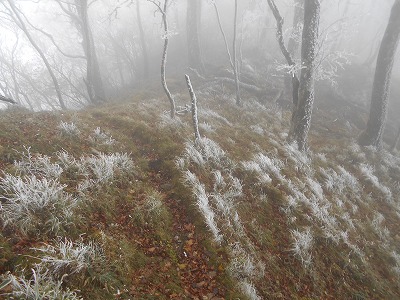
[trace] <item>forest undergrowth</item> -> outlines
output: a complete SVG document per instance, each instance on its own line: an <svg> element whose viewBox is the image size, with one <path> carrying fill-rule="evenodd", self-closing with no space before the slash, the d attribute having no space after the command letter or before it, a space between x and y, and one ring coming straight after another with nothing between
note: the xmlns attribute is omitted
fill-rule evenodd
<svg viewBox="0 0 400 300"><path fill-rule="evenodd" d="M194 141L190 113L181 113L171 120L165 99L140 93L121 102L75 112L51 113L34 113L18 109L4 110L0 116L0 166L2 170L0 185L0 221L3 228L0 235L0 291L4 299L33 299L37 297L57 299L337 299L400 299L400 238L398 231L400 220L400 153L358 146L355 141L358 130L320 108L316 111L311 130L309 151L304 153L285 141L290 121L290 112L267 100L262 104L250 94L243 92L243 107L236 107L232 90L222 84L210 83L197 90L201 139ZM178 105L183 109L189 101L183 88L182 93L174 95Z"/></svg>

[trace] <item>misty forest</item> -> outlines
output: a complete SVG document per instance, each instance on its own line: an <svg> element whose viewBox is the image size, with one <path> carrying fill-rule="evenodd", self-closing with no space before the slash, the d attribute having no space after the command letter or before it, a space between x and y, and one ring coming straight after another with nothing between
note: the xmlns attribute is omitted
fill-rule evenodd
<svg viewBox="0 0 400 300"><path fill-rule="evenodd" d="M400 299L400 54L397 50L400 38L400 0L1 0L0 5L0 299L182 299L205 300L242 299Z"/></svg>

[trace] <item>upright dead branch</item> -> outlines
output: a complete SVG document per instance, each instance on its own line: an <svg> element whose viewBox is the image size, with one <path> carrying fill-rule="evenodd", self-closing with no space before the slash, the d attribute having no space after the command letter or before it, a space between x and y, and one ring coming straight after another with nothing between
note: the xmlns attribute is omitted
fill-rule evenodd
<svg viewBox="0 0 400 300"><path fill-rule="evenodd" d="M197 104L197 99L192 86L189 75L185 75L185 77L187 85L191 99L191 103L192 119L194 128L195 138L195 142L199 140L202 137L200 137L198 121Z"/></svg>

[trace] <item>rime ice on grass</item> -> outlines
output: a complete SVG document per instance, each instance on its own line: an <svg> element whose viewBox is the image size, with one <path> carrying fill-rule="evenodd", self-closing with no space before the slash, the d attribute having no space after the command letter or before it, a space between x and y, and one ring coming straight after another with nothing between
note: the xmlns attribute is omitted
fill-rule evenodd
<svg viewBox="0 0 400 300"><path fill-rule="evenodd" d="M62 135L69 136L78 136L80 135L80 131L76 125L73 122L69 123L61 121L61 122L57 127Z"/></svg>
<svg viewBox="0 0 400 300"><path fill-rule="evenodd" d="M133 163L128 154L126 153L115 153L109 154L99 153L97 156L93 155L86 157L81 157L80 161L78 165L81 174L85 176L87 180L91 181L96 184L103 184L112 180L117 172L126 173L133 169Z"/></svg>
<svg viewBox="0 0 400 300"><path fill-rule="evenodd" d="M93 132L91 136L90 134L89 140L93 142L94 143L104 145L114 145L116 141L112 137L112 136L107 134L100 129L100 127L97 127Z"/></svg>
<svg viewBox="0 0 400 300"><path fill-rule="evenodd" d="M205 219L206 223L210 230L213 234L215 241L220 242L223 238L218 227L216 223L216 219L215 214L210 205L209 198L206 192L205 187L199 180L196 175L189 171L185 171L185 182L191 187L193 192L196 197L196 201L198 208L202 214Z"/></svg>
<svg viewBox="0 0 400 300"><path fill-rule="evenodd" d="M7 174L0 180L0 188L4 193L0 196L5 200L0 209L0 216L4 226L10 226L16 228L25 234L29 233L33 233L37 234L51 232L55 234L65 226L69 225L73 216L73 211L79 202L69 194L64 191L66 186L59 183L58 180L49 180L45 178L40 179L33 175L29 176L19 177Z"/></svg>
<svg viewBox="0 0 400 300"><path fill-rule="evenodd" d="M374 187L382 193L386 201L391 202L392 200L392 194L390 190L387 186L382 185L379 181L378 176L377 178L374 174L374 168L371 166L367 164L361 164L360 166L360 170L363 175L364 175L365 179L372 183Z"/></svg>
<svg viewBox="0 0 400 300"><path fill-rule="evenodd" d="M39 252L40 256L37 258L41 261L37 265L46 270L55 278L62 278L65 274L72 275L70 274L80 273L88 269L92 269L101 267L105 261L104 253L100 245L90 241L87 244L80 241L74 242L68 239L56 241L54 245L45 244L41 247L32 249Z"/></svg>
<svg viewBox="0 0 400 300"><path fill-rule="evenodd" d="M185 151L185 155L187 159L201 167L205 167L206 164L213 164L219 166L221 166L228 162L226 158L224 150L214 141L205 137L201 137L194 145L191 141L186 143Z"/></svg>
<svg viewBox="0 0 400 300"><path fill-rule="evenodd" d="M19 161L15 161L14 165L17 171L21 175L30 175L47 178L48 179L52 179L59 178L63 172L62 167L56 163L52 163L50 157L40 154L31 154L31 147L24 147L25 151L21 153L22 157Z"/></svg>
<svg viewBox="0 0 400 300"><path fill-rule="evenodd" d="M13 291L1 295L9 296L13 299L52 299L75 300L84 300L77 295L77 291L70 290L63 287L63 280L54 280L48 270L44 269L38 265L36 268L32 269L32 275L28 278L24 275L19 275L8 274L4 275L2 279L10 282L9 285ZM23 269L21 273L23 273Z"/></svg>
<svg viewBox="0 0 400 300"><path fill-rule="evenodd" d="M256 172L258 176L260 183L269 183L272 181L271 176L276 179L281 180L285 177L281 174L281 170L285 164L277 158L271 158L266 155L262 153L257 153L259 154L254 155L253 160L250 161L242 162L242 165L245 170Z"/></svg>
<svg viewBox="0 0 400 300"><path fill-rule="evenodd" d="M307 228L306 230L302 232L296 229L291 231L292 237L294 241L292 245L293 245L293 248L291 249L297 257L301 260L302 264L306 267L310 266L310 265L312 261L312 256L311 251L313 244L313 237L310 228Z"/></svg>

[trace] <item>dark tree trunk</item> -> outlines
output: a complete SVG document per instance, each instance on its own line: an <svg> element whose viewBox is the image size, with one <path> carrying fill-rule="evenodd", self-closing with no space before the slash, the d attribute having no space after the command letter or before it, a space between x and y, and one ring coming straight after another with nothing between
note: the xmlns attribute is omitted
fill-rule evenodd
<svg viewBox="0 0 400 300"><path fill-rule="evenodd" d="M201 2L198 0L191 0L187 2L187 18L186 22L187 36L188 60L189 67L195 69L200 73L204 73L204 68L202 60L200 44L200 38L199 31L201 16Z"/></svg>
<svg viewBox="0 0 400 300"><path fill-rule="evenodd" d="M139 30L141 44L143 60L143 76L146 81L149 77L149 68L148 49L147 44L146 42L144 30L142 25L142 21L140 7L140 1L138 0L136 4L136 11L137 19Z"/></svg>
<svg viewBox="0 0 400 300"><path fill-rule="evenodd" d="M288 137L289 141L293 141L297 142L298 150L303 151L307 149L307 138L310 126L314 99L314 77L315 59L318 41L319 22L320 14L320 0L305 0L304 5L304 26L302 36L302 51L301 49L302 65L299 87L299 95L297 107L293 112L290 132Z"/></svg>
<svg viewBox="0 0 400 300"><path fill-rule="evenodd" d="M382 143L382 137L386 121L387 114L388 100L390 89L391 77L395 56L399 41L400 33L400 0L396 0L392 8L390 17L380 48L378 55L372 92L371 99L371 104L369 117L365 131L360 136L358 141L361 146L371 146L380 147Z"/></svg>
<svg viewBox="0 0 400 300"><path fill-rule="evenodd" d="M74 0L81 20L81 32L83 40L83 47L84 51L87 61L87 80L86 82L88 90L88 93L92 103L97 103L104 102L106 99L104 87L101 75L94 43L92 34L89 23L88 16L88 0Z"/></svg>

